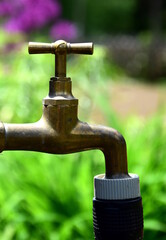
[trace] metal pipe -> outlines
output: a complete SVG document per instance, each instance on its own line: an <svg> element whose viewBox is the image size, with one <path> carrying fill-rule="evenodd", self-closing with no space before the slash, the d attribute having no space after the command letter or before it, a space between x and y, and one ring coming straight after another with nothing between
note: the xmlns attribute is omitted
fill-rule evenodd
<svg viewBox="0 0 166 240"><path fill-rule="evenodd" d="M117 177L117 176L121 177L127 173L126 145L123 137L114 129L108 128L101 126L89 125L78 120L74 125L74 128L71 128L72 124L70 126L70 131L68 131L69 128L60 127L59 120L58 118L52 127L52 123L47 122L44 117L41 120L35 123L29 124L1 124L0 129L1 134L0 137L0 151L11 150L19 150L34 151L50 153L55 154L65 154L83 151L93 149L98 149L102 151L105 157L106 173L107 178ZM62 121L60 120L62 124L66 126L66 121Z"/></svg>

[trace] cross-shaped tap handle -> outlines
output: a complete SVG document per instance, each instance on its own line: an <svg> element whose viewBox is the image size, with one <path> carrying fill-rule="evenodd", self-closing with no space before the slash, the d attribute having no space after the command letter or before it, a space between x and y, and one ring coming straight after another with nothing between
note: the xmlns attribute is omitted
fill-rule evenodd
<svg viewBox="0 0 166 240"><path fill-rule="evenodd" d="M66 77L66 55L69 54L86 54L90 55L93 54L93 43L68 43L63 40L59 40L53 43L44 43L34 42L30 42L28 48L29 54L45 54L50 53L55 54L55 77Z"/></svg>
<svg viewBox="0 0 166 240"><path fill-rule="evenodd" d="M62 53L63 55L64 51L66 54L89 54L89 55L93 54L93 43L68 43L63 40L59 40L53 43L47 43L33 42L29 42L29 48L28 46L29 54L37 54L48 53L57 54Z"/></svg>

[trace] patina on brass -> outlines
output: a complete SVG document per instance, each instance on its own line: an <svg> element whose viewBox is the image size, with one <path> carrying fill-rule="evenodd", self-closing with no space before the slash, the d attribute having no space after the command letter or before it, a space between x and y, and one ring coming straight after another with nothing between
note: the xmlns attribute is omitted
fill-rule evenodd
<svg viewBox="0 0 166 240"><path fill-rule="evenodd" d="M40 120L36 123L24 124L16 124L0 123L0 151L9 150L22 150L43 152L55 154L65 154L77 152L94 149L100 149L104 154L105 158L106 178L125 177L128 175L127 164L126 143L122 135L114 129L102 126L88 124L79 120L77 115L78 101L72 94L71 87L71 79L66 77L66 58L67 54L93 54L93 43L87 43L71 44L61 40L60 40L50 44L46 43L29 43L29 54L50 53L55 54L55 77L50 78L49 87L49 93L47 97L43 99L43 114Z"/></svg>

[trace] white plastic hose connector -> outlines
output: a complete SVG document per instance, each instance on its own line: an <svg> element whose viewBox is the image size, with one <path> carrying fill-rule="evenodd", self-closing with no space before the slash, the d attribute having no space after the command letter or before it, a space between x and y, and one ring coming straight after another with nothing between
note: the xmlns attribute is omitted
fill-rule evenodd
<svg viewBox="0 0 166 240"><path fill-rule="evenodd" d="M129 177L125 178L109 179L105 178L105 176L106 175L102 174L94 177L94 195L96 199L111 200L133 199L134 198L140 197L140 190L139 179L138 175L134 174L129 174Z"/></svg>

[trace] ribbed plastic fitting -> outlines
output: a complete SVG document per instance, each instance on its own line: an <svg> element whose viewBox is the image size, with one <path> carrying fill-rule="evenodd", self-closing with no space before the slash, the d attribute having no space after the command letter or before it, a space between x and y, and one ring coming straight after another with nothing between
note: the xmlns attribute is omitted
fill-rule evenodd
<svg viewBox="0 0 166 240"><path fill-rule="evenodd" d="M94 177L94 196L96 199L111 200L118 200L131 199L135 198L140 197L140 190L139 179L138 175L134 174L129 174L129 177L124 178L110 179L105 178L105 176L106 175L102 174Z"/></svg>

